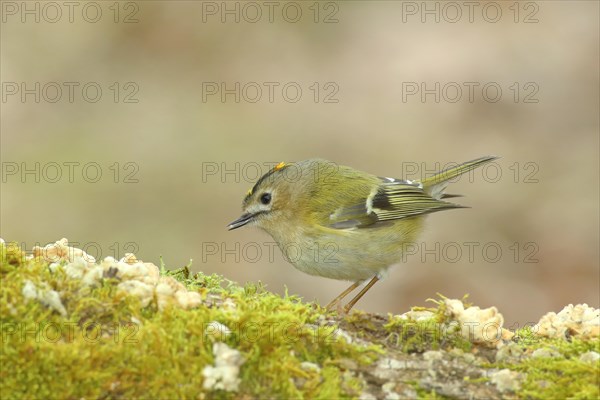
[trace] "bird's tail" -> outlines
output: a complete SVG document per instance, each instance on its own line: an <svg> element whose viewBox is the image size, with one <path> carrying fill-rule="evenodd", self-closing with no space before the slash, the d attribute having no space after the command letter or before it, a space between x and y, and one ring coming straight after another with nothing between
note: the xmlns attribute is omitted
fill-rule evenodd
<svg viewBox="0 0 600 400"><path fill-rule="evenodd" d="M449 168L423 180L421 182L425 191L432 197L436 199L439 199L447 197L456 197L456 195L444 195L444 191L449 182L448 181L463 174L473 170L481 166L498 158L495 156L487 156L466 162L454 167Z"/></svg>

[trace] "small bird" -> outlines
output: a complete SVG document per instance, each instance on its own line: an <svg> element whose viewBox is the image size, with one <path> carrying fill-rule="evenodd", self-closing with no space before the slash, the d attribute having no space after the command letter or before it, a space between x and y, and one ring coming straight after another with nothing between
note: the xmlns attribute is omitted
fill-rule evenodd
<svg viewBox="0 0 600 400"><path fill-rule="evenodd" d="M243 200L241 217L229 224L227 229L232 230L247 225L257 226L270 234L277 243L285 258L299 270L312 275L355 282L325 307L329 310L339 307L340 301L369 278L368 284L342 309L347 313L361 297L380 279L389 267L402 259L402 253L408 244L414 243L423 226L425 216L433 212L464 207L442 199L461 196L445 194L445 189L450 180L494 160L496 156L486 156L452 167L420 181L380 177L321 159L311 159L293 163L280 163L263 175L248 192Z"/></svg>

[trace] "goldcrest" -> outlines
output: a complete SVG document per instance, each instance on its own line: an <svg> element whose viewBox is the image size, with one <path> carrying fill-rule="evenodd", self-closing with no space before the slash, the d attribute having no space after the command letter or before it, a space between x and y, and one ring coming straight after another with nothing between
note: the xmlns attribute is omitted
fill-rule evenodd
<svg viewBox="0 0 600 400"><path fill-rule="evenodd" d="M301 271L312 275L355 282L332 301L327 308L337 307L342 299L368 279L369 283L345 306L344 311L348 312L359 299L378 281L389 267L402 259L402 253L408 244L415 242L423 226L424 218L428 213L464 207L444 200L456 196L443 193L450 180L494 160L495 156L486 156L456 166L419 181L415 181L380 177L321 159L311 159L289 164L280 163L261 177L245 196L242 206L243 214L227 227L231 230L247 225L257 226L272 236L288 261Z"/></svg>

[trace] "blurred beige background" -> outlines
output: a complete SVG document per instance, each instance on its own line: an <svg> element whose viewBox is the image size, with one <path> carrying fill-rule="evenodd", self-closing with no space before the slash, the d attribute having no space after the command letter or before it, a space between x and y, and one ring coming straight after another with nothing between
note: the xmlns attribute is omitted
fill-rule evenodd
<svg viewBox="0 0 600 400"><path fill-rule="evenodd" d="M502 155L494 168L455 183L449 192L467 195L458 201L473 208L430 215L421 251L390 270L388 278L366 295L356 308L381 313L401 313L439 292L454 298L469 292L477 306L498 306L509 324L535 322L544 313L574 302L599 306L599 6L597 2L481 2L473 6L417 2L312 2L236 3L175 1L78 3L72 8L54 9L41 2L11 2L3 1L1 36L1 140L2 172L0 237L21 242L27 248L66 237L97 256L118 256L133 249L139 258L177 268L193 260L194 271L215 272L237 282L261 281L277 293L289 292L325 304L349 284L303 274L284 261L276 248L271 258L271 238L254 228L227 232L226 225L239 216L241 199L258 174L274 163L318 156L380 175L402 177L403 172L431 173L435 168L489 154ZM430 94L411 93L423 83ZM232 92L221 99L221 82Z"/></svg>

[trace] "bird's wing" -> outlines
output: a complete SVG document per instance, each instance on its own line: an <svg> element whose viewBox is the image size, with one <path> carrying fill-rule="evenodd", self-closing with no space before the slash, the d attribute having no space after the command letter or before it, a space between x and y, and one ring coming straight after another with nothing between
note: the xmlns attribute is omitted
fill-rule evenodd
<svg viewBox="0 0 600 400"><path fill-rule="evenodd" d="M380 178L381 182L377 189L373 191L359 202L338 208L329 217L331 223L329 227L337 229L362 228L373 227L376 223L407 218L452 208L462 208L462 206L433 198L423 190L421 183L404 180L398 180L390 178Z"/></svg>

